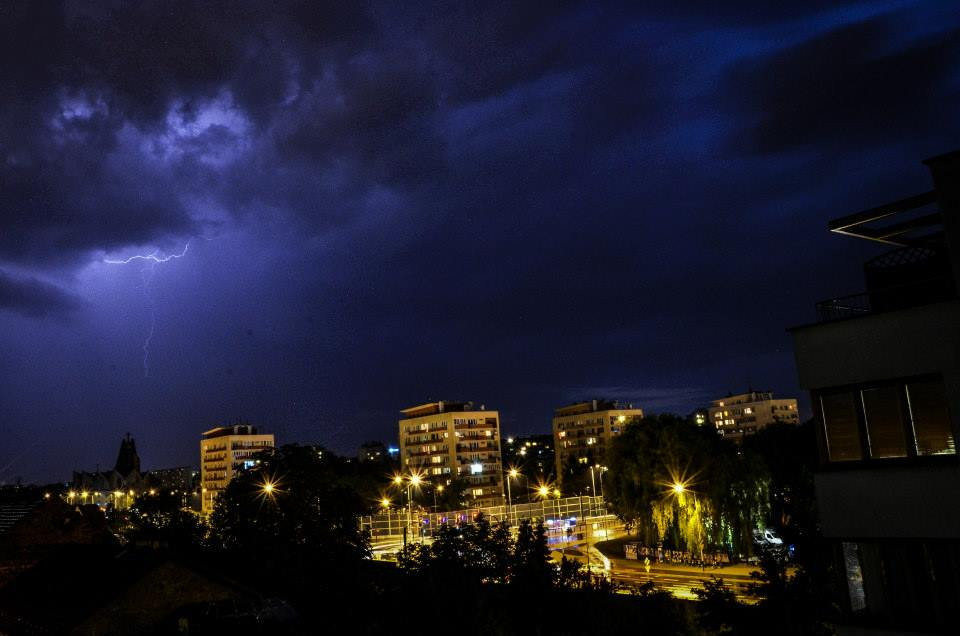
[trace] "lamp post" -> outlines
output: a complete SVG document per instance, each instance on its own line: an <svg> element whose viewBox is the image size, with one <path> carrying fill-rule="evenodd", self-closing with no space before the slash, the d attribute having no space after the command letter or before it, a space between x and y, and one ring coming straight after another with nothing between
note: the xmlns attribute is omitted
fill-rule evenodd
<svg viewBox="0 0 960 636"><path fill-rule="evenodd" d="M384 509L387 515L387 535L389 536L391 533L391 519L390 510L391 500L385 496L381 499L380 504Z"/></svg>
<svg viewBox="0 0 960 636"><path fill-rule="evenodd" d="M519 471L515 468L511 468L507 474L507 485L508 507L508 518L512 524L514 522L512 508L511 480L519 475Z"/></svg>
<svg viewBox="0 0 960 636"><path fill-rule="evenodd" d="M443 484L438 484L434 489L434 514L438 514L437 494L442 494L445 488Z"/></svg>
<svg viewBox="0 0 960 636"><path fill-rule="evenodd" d="M543 521L546 525L546 517L545 500L549 497L550 493L550 488L546 485L540 485L536 491L541 500Z"/></svg>
<svg viewBox="0 0 960 636"><path fill-rule="evenodd" d="M406 476L398 474L393 477L393 484L399 487L406 483L407 505L407 523L404 529L404 545L406 545L406 536L412 529L412 488L416 487L419 488L423 480L420 474L412 472Z"/></svg>

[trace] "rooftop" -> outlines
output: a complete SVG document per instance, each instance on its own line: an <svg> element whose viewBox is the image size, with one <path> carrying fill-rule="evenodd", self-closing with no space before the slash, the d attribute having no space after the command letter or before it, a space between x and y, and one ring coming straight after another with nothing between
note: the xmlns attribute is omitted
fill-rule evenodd
<svg viewBox="0 0 960 636"><path fill-rule="evenodd" d="M243 424L245 425L234 425L217 427L204 432L202 435L204 439L207 439L233 435L264 435L267 433L258 433L258 429L254 426Z"/></svg>
<svg viewBox="0 0 960 636"><path fill-rule="evenodd" d="M480 405L479 409L475 408L474 402L462 402L444 401L440 401L430 402L403 409L399 412L406 418L412 418L448 412L458 412L487 411L484 405Z"/></svg>
<svg viewBox="0 0 960 636"><path fill-rule="evenodd" d="M556 408L554 412L556 416L563 416L584 413L612 410L628 410L635 409L634 405L616 400L600 399L594 399L592 400L579 402Z"/></svg>

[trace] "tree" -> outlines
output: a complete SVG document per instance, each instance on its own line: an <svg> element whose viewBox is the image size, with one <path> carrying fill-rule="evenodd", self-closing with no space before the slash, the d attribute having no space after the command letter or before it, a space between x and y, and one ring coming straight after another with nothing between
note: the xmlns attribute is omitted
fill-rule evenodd
<svg viewBox="0 0 960 636"><path fill-rule="evenodd" d="M744 451L754 453L761 458L770 477L770 525L776 527L785 541L802 546L817 534L817 520L813 474L818 462L818 456L813 419L799 426L788 424L774 424L745 439L743 445ZM798 557L805 558L802 547L798 552Z"/></svg>
<svg viewBox="0 0 960 636"><path fill-rule="evenodd" d="M712 577L710 579L702 581L703 587L692 590L700 602L697 607L699 624L710 634L722 634L739 632L745 618L744 613L744 606L738 602L734 593L724 582L722 578Z"/></svg>
<svg viewBox="0 0 960 636"><path fill-rule="evenodd" d="M548 545L546 530L542 522L538 522L536 526L532 525L529 520L523 520L518 527L516 543L510 574L511 583L529 590L542 590L552 586L554 578L554 569Z"/></svg>
<svg viewBox="0 0 960 636"><path fill-rule="evenodd" d="M701 427L675 415L660 415L646 418L627 427L611 446L605 493L616 513L634 528L644 542L651 545L662 540L672 547L698 551L708 546L720 546L748 554L752 548L752 529L765 522L769 499L767 495L769 479L765 466L754 453L743 453L732 443L719 437L712 429Z"/></svg>
<svg viewBox="0 0 960 636"><path fill-rule="evenodd" d="M368 509L368 503L356 491L347 477L339 473L339 463L324 457L325 453L313 447L288 445L262 456L260 464L237 475L218 499L211 520L211 542L227 552L242 554L243 567L254 570L294 597L320 585L330 594L334 587L333 572L339 585L354 574L370 553L368 537L359 528L359 517Z"/></svg>
<svg viewBox="0 0 960 636"><path fill-rule="evenodd" d="M421 575L443 584L467 581L477 584L489 582L503 583L508 580L514 544L507 523L502 522L492 525L481 512L473 522L459 525L443 524L437 530L432 544L412 543L405 546L398 555L398 566L409 573Z"/></svg>

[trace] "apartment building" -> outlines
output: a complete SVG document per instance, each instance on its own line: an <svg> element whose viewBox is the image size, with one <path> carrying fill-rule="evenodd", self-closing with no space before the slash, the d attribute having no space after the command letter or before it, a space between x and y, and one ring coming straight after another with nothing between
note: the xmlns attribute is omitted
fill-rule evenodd
<svg viewBox="0 0 960 636"><path fill-rule="evenodd" d="M255 455L275 446L274 434L259 433L256 427L248 425L235 425L215 428L204 432L200 443L201 477L201 510L203 514L210 514L213 510L216 499L238 471L255 466Z"/></svg>
<svg viewBox="0 0 960 636"><path fill-rule="evenodd" d="M739 442L745 436L753 434L774 423L781 422L792 424L799 424L799 417L796 399L788 398L774 399L772 392L759 392L751 390L744 394L734 395L712 401L707 414L707 420L713 424L721 436Z"/></svg>
<svg viewBox="0 0 960 636"><path fill-rule="evenodd" d="M463 478L469 483L468 496L474 506L500 505L504 499L503 474L500 447L499 413L494 410L488 410L482 405L477 409L472 402L436 401L401 410L401 418L398 422L401 468L404 473L419 472L433 486L450 483L455 477Z"/></svg>
<svg viewBox="0 0 960 636"><path fill-rule="evenodd" d="M621 402L600 399L588 400L555 409L552 424L554 440L556 475L563 475L566 466L574 462L586 465L603 464L611 440L622 432L626 425L643 417L643 410Z"/></svg>
<svg viewBox="0 0 960 636"><path fill-rule="evenodd" d="M822 467L814 477L822 534L831 547L837 570L843 574L841 601L852 619L916 631L951 631L960 602L960 475L956 444L960 426L960 301L956 292L960 274L960 151L926 160L936 188L925 193L831 221L830 231L884 245L887 249L863 265L865 292L818 302L816 323L791 329L801 387L810 391L816 419Z"/></svg>

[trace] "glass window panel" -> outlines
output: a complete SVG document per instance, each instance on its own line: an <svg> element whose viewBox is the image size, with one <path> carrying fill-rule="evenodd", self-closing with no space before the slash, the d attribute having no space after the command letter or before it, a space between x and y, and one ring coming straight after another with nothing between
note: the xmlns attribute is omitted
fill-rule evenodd
<svg viewBox="0 0 960 636"><path fill-rule="evenodd" d="M871 458L907 457L907 444L903 419L900 385L865 390L861 392L867 429L868 442Z"/></svg>
<svg viewBox="0 0 960 636"><path fill-rule="evenodd" d="M849 461L862 459L862 452L854 393L838 393L840 394L823 395L820 399L829 457L829 461Z"/></svg>
<svg viewBox="0 0 960 636"><path fill-rule="evenodd" d="M917 455L927 455L955 454L955 442L951 424L947 409L944 387L941 380L926 381L907 384L908 397L916 443Z"/></svg>

